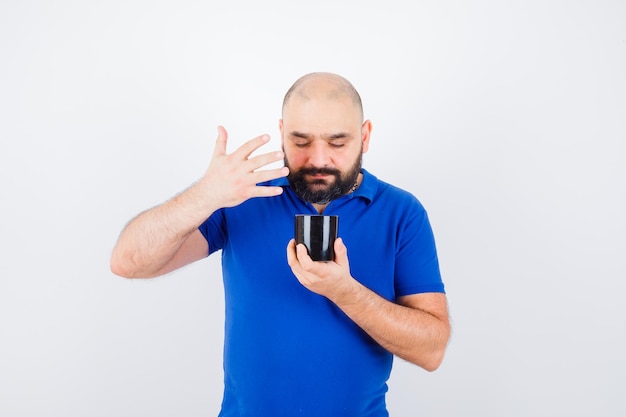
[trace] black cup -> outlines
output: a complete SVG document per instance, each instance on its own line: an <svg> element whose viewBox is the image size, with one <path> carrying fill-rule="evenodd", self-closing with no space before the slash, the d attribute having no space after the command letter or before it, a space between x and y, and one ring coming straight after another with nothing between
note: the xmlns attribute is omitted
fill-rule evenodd
<svg viewBox="0 0 626 417"><path fill-rule="evenodd" d="M338 221L338 216L334 215L310 215L300 214L295 216L295 236L296 244L302 243L306 246L309 256L315 261L330 261L334 260L334 242L337 237Z"/></svg>

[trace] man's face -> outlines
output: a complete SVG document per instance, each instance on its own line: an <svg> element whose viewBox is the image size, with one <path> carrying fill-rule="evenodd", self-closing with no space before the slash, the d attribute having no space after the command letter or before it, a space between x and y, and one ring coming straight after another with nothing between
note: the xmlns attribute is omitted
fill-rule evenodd
<svg viewBox="0 0 626 417"><path fill-rule="evenodd" d="M290 170L288 179L293 190L304 200L312 203L325 204L332 200L348 193L354 186L361 168L362 154L367 151L371 126L369 120L361 124L361 114L351 100L347 97L308 99L293 97L285 107L280 125L283 149L285 156L285 164Z"/></svg>

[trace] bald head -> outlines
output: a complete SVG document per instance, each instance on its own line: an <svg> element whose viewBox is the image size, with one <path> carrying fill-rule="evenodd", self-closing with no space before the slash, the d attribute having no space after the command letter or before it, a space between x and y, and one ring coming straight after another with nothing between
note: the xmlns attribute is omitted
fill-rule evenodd
<svg viewBox="0 0 626 417"><path fill-rule="evenodd" d="M296 99L306 101L317 99L334 100L349 98L359 113L362 121L363 117L363 113L362 104L360 96L352 84L346 79L336 74L324 72L315 72L303 76L296 81L287 92L284 98L282 109L284 113L286 107L292 99Z"/></svg>

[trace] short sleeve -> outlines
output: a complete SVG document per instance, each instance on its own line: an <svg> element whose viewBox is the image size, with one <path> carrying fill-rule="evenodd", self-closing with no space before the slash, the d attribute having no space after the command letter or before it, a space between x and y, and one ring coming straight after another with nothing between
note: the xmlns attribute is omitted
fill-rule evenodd
<svg viewBox="0 0 626 417"><path fill-rule="evenodd" d="M398 232L398 236L395 271L395 286L396 296L401 296L429 292L440 292L445 293L444 285L442 281L433 231L426 212L418 201L407 214Z"/></svg>
<svg viewBox="0 0 626 417"><path fill-rule="evenodd" d="M199 230L208 242L209 250L209 255L223 248L227 238L225 213L223 208L214 213L198 227Z"/></svg>

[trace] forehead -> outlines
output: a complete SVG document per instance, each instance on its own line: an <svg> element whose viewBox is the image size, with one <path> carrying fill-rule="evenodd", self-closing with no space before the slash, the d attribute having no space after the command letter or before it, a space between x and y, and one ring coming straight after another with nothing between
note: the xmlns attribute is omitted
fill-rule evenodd
<svg viewBox="0 0 626 417"><path fill-rule="evenodd" d="M362 117L358 108L349 96L345 95L330 95L313 97L304 95L294 94L286 105L283 110L283 121L287 129L310 130L328 129L335 130L350 130L355 128L359 128L362 122Z"/></svg>

